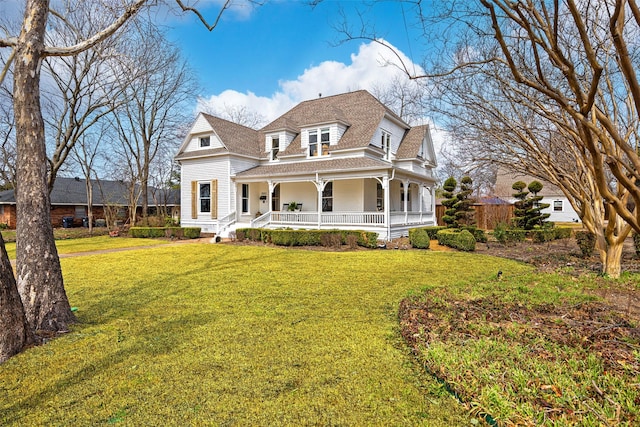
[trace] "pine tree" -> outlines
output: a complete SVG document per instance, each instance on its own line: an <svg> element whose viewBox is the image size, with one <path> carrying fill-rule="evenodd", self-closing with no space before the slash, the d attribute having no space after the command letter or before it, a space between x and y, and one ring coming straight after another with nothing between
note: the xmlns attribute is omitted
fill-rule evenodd
<svg viewBox="0 0 640 427"><path fill-rule="evenodd" d="M459 201L454 192L457 186L457 182L454 177L449 177L443 184L443 191L442 195L444 199L441 204L446 207L444 214L442 218L443 222L450 228L457 228L458 226L455 215L456 211L454 205Z"/></svg>

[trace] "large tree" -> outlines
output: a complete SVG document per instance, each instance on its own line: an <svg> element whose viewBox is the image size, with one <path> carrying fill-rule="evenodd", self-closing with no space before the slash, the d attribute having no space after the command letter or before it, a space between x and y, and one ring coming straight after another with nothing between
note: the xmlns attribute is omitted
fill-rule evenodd
<svg viewBox="0 0 640 427"><path fill-rule="evenodd" d="M16 263L17 285L29 327L34 331L64 332L75 319L71 311L64 287L59 259L54 240L50 217L50 201L47 180L47 163L44 123L40 101L40 83L42 62L49 56L73 56L92 48L110 37L143 8L157 6L159 2L148 0L134 0L118 3L104 1L104 9L113 11L113 19L99 30L70 45L46 45L45 40L49 18L65 21L64 15L50 9L49 0L27 0L19 34L15 36L7 35L0 38L0 48L7 48L11 51L1 75L5 77L8 66L13 65L13 104L16 132L16 168L17 246ZM198 11L179 0L174 1L184 11L193 12L211 30L217 25L219 16L211 26ZM0 312L23 311L12 298L0 300ZM3 287L13 288L12 284L2 279ZM220 15L230 4L228 0L220 9ZM6 345L3 339L0 343L0 351ZM21 322L19 317L12 324ZM28 340L22 340L23 346Z"/></svg>
<svg viewBox="0 0 640 427"><path fill-rule="evenodd" d="M151 25L137 25L135 43L128 42L136 48L130 49L117 64L118 74L139 76L134 80L123 80L118 92L119 96L114 97L113 122L120 146L116 151L127 174L129 186L130 210L130 221L133 226L136 220L136 205L141 201L143 218L147 217L148 212L150 171L158 153L162 146L178 140L179 131L185 122L192 119L184 105L188 101L195 99L197 90L195 79L187 64L181 57L177 48L170 43Z"/></svg>
<svg viewBox="0 0 640 427"><path fill-rule="evenodd" d="M465 1L452 0L445 2L412 2L425 31L425 38L433 48L423 66L429 74L411 77L427 79L437 101L436 106L448 120L449 127L472 162L487 159L516 171L522 171L558 186L572 202L586 227L597 235L599 252L603 262L603 272L613 277L619 276L622 244L632 228L640 232L640 159L637 134L640 109L640 86L636 66L640 53L639 35L640 13L636 0L614 0L602 2L567 0L487 0Z"/></svg>

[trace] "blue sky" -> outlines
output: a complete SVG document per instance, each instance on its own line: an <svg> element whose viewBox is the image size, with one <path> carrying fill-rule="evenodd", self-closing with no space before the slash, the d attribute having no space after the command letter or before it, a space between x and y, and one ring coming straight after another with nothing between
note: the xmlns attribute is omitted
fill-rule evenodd
<svg viewBox="0 0 640 427"><path fill-rule="evenodd" d="M198 76L203 89L199 107L214 112L225 105L244 106L252 110L259 110L268 119L273 119L297 103L321 93L326 96L351 90L380 88L394 76L401 74L395 67L383 66L386 61L393 60L393 54L376 44L361 40L337 43L345 37L334 28L342 24L344 14L348 23L358 29L365 20L367 29L372 29L406 56L405 61L419 63L422 56L421 33L414 27L415 15L408 6L396 1L348 1L324 0L313 8L303 1L275 0L256 8L240 7L225 11L217 28L210 32L192 15L182 16L169 22L169 38L178 45ZM216 0L200 4L200 10L209 18L215 17L219 7Z"/></svg>

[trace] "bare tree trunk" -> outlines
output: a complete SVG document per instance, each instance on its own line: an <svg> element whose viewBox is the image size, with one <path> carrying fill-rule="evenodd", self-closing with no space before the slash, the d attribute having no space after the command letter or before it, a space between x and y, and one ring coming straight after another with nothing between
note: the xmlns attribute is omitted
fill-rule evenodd
<svg viewBox="0 0 640 427"><path fill-rule="evenodd" d="M50 216L50 201L47 183L47 161L45 145L44 125L40 103L40 71L44 48L44 36L49 4L48 0L27 0L24 24L16 46L14 77L14 110L16 126L17 154L17 173L16 206L18 214L17 231L17 285L24 307L26 317L31 329L55 332L67 331L69 323L75 320L64 289L60 262L55 244Z"/></svg>
<svg viewBox="0 0 640 427"><path fill-rule="evenodd" d="M619 278L621 273L621 262L624 242L616 239L616 241L608 245L606 249L606 254L603 260L603 273L609 277L614 278Z"/></svg>
<svg viewBox="0 0 640 427"><path fill-rule="evenodd" d="M2 314L0 317L0 364L12 356L18 353L26 346L34 343L34 335L27 322L24 312L23 306L18 292L12 267L6 251L4 241L0 234L0 311Z"/></svg>

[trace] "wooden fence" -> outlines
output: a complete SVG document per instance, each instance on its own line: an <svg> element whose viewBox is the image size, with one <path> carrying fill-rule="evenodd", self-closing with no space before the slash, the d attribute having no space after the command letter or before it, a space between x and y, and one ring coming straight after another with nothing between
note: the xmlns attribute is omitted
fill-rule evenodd
<svg viewBox="0 0 640 427"><path fill-rule="evenodd" d="M514 206L511 204L475 204L473 206L475 213L474 219L477 227L482 229L489 230L493 230L498 223L509 223L513 215ZM437 225L447 225L441 220L444 215L445 207L442 205L436 205L436 211Z"/></svg>

